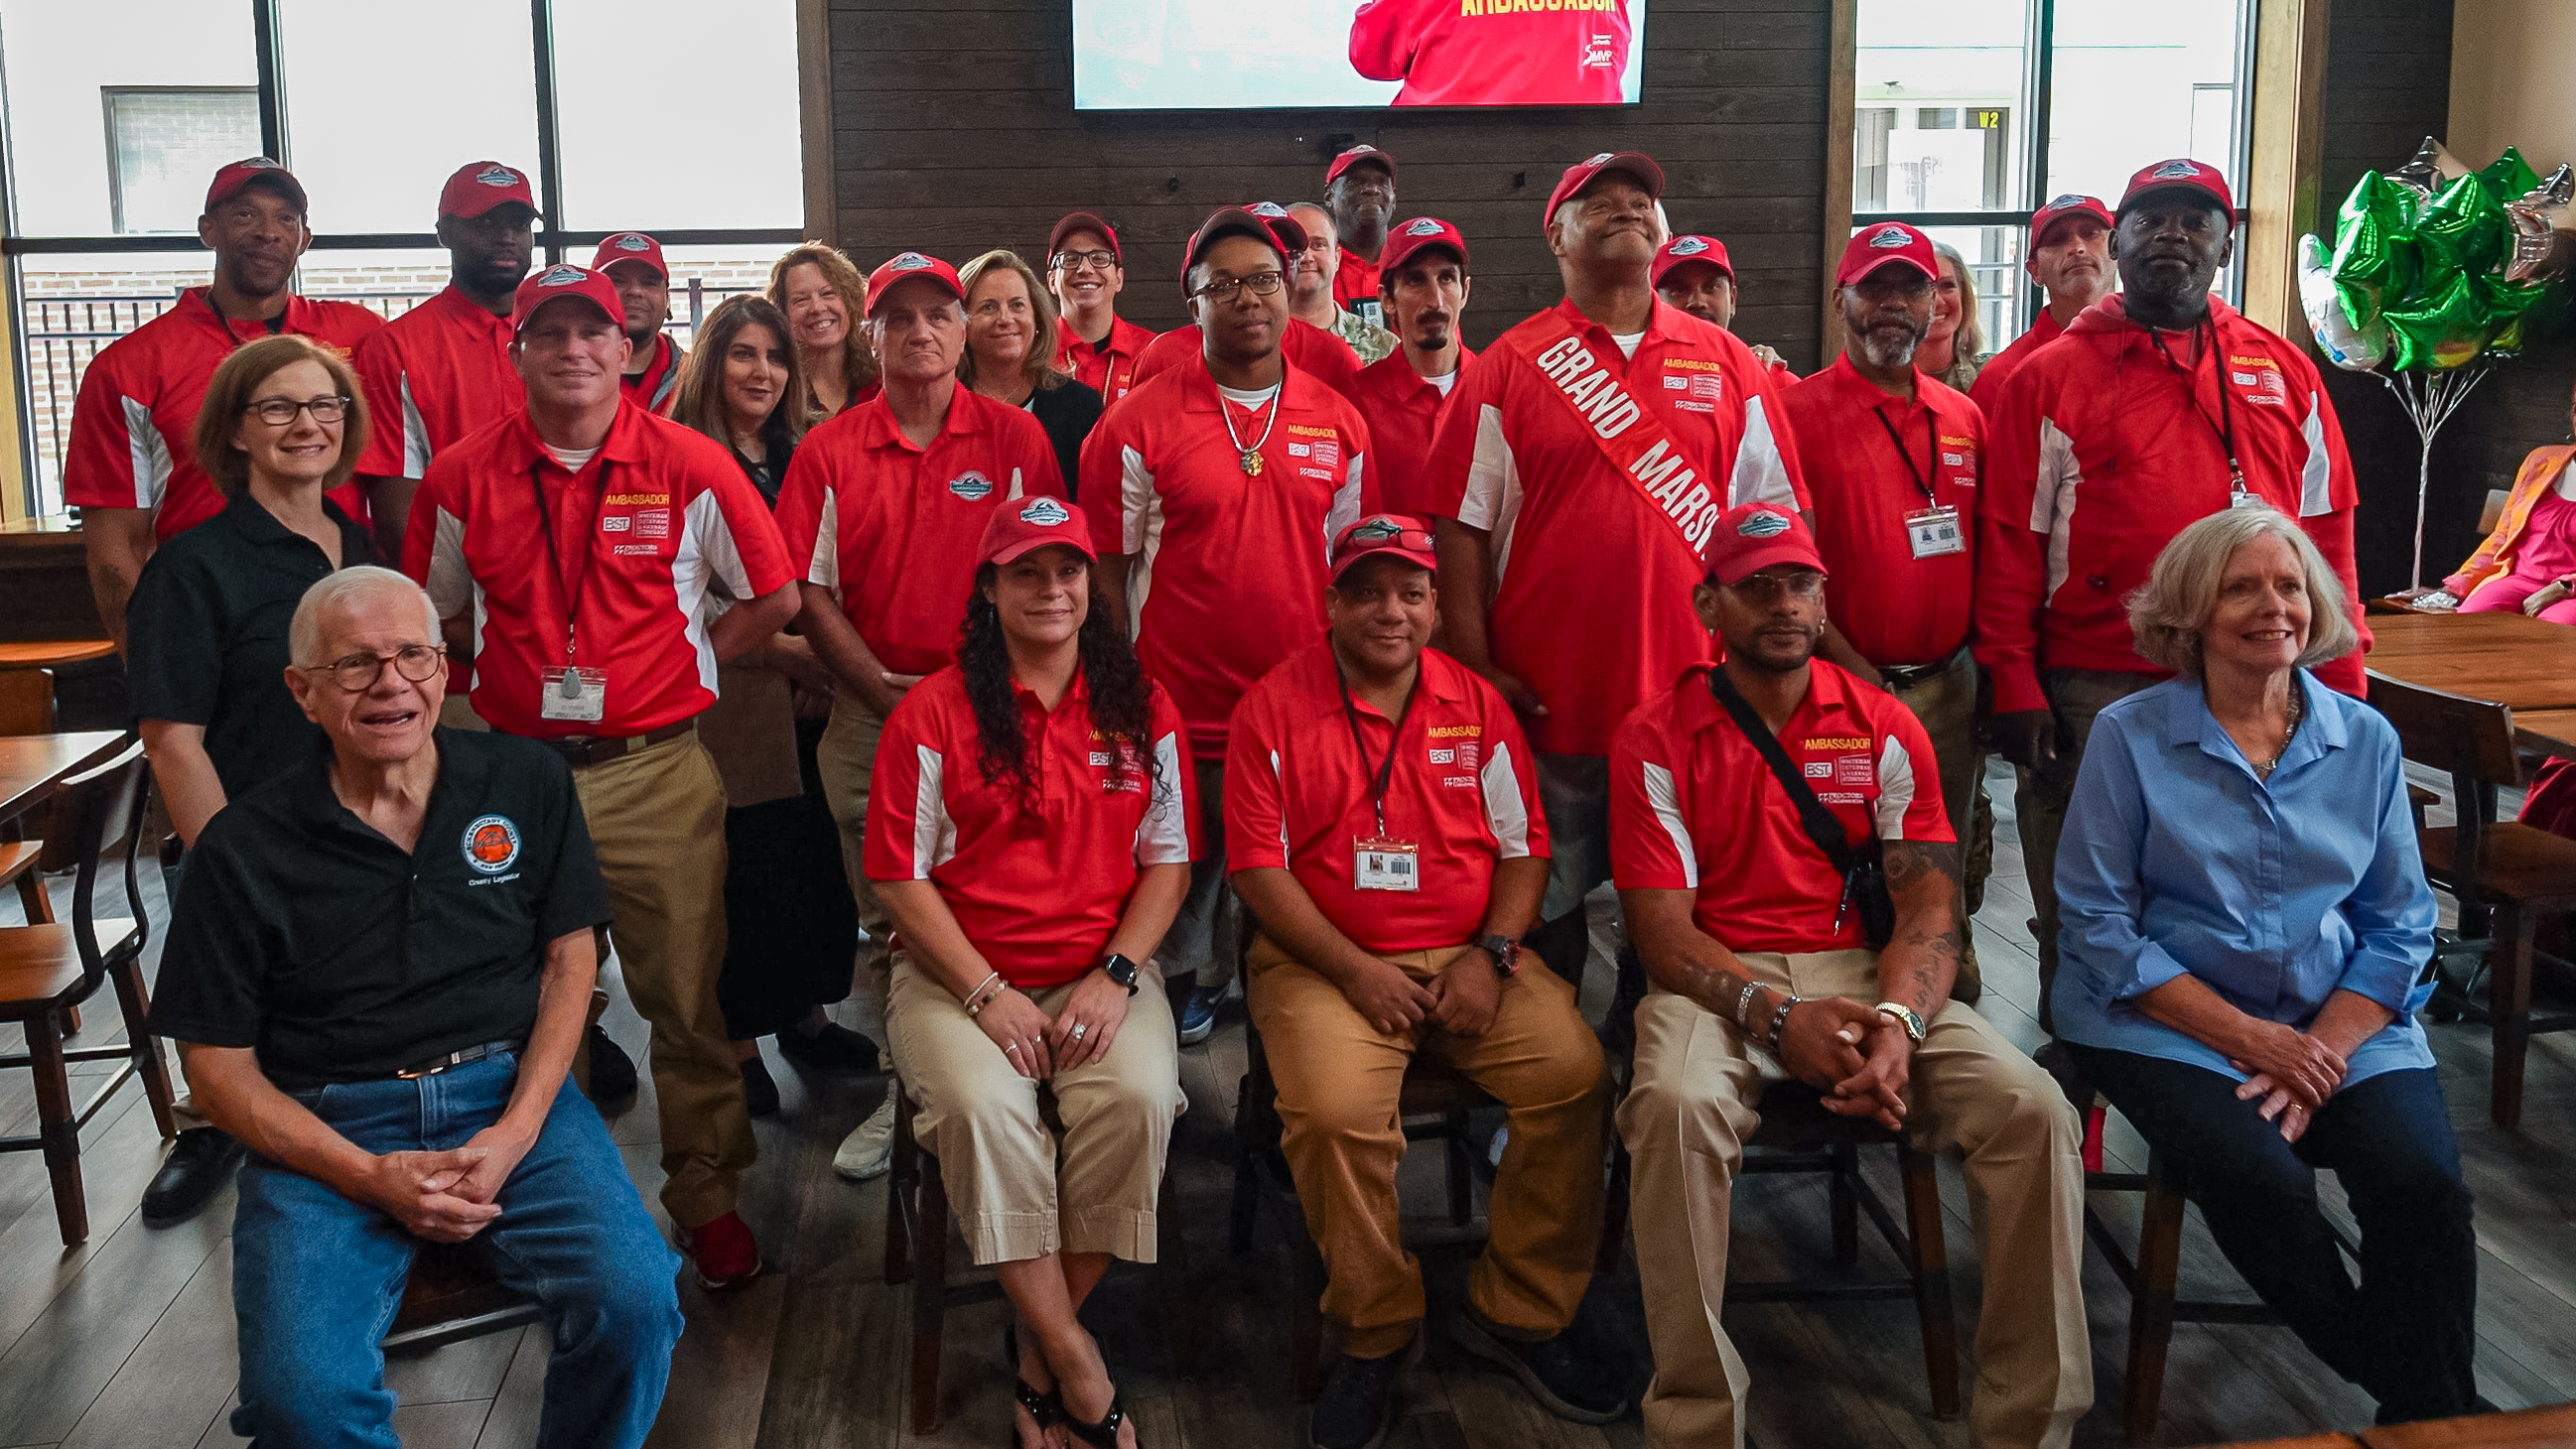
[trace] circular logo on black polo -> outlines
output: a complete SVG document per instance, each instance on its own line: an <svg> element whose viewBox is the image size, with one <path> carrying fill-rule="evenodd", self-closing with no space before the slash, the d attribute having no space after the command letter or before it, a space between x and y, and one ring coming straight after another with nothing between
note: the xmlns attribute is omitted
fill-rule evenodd
<svg viewBox="0 0 2576 1449"><path fill-rule="evenodd" d="M466 827L461 843L462 854L468 866L482 875L497 875L509 869L519 858L521 847L520 832L513 821L500 814L487 814L476 818Z"/></svg>

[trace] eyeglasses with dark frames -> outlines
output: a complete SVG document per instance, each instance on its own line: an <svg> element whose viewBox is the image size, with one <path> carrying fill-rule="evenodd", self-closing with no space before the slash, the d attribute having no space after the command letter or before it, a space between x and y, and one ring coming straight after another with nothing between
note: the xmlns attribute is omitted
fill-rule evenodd
<svg viewBox="0 0 2576 1449"><path fill-rule="evenodd" d="M1106 271L1118 266L1118 256L1109 250L1091 250L1087 251L1065 251L1056 253L1051 260L1056 269L1069 272L1088 267L1095 270Z"/></svg>
<svg viewBox="0 0 2576 1449"><path fill-rule="evenodd" d="M268 425L281 427L292 424L299 413L309 411L316 422L327 425L343 420L352 400L345 396L322 396L299 402L283 398L262 398L245 405L244 412L255 416Z"/></svg>
<svg viewBox="0 0 2576 1449"><path fill-rule="evenodd" d="M1269 296L1277 293L1284 282L1284 273L1272 270L1254 273L1240 278L1223 278L1212 281L1191 294L1192 298L1205 298L1218 302L1231 301L1242 289L1249 288L1255 296Z"/></svg>

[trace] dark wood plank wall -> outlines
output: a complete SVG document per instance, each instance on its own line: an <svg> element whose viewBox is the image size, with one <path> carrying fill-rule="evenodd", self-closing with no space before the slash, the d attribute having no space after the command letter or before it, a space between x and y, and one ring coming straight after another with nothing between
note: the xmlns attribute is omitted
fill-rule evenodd
<svg viewBox="0 0 2576 1449"><path fill-rule="evenodd" d="M832 0L830 36L839 240L864 267L908 247L961 262L988 246L1008 246L1036 260L1055 218L1072 209L1097 210L1121 227L1130 263L1121 314L1156 329L1179 325L1178 254L1193 226L1216 206L1254 199L1320 199L1323 164L1340 146L1367 140L1400 159L1399 216L1437 214L1460 226L1475 253L1467 333L1473 346L1562 295L1539 225L1547 193L1566 165L1600 149L1642 148L1668 169L1668 210L1677 228L1715 233L1730 245L1746 295L1737 331L1776 346L1802 371L1817 364L1830 0L1653 0L1646 29L1643 104L1615 111L1397 113L1392 110L1078 113L1072 109L1069 0L967 0L962 9L919 0Z"/></svg>

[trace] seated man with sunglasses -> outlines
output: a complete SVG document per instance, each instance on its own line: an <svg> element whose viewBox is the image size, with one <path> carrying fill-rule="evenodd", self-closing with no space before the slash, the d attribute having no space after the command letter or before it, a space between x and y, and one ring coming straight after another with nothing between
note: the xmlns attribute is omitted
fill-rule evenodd
<svg viewBox="0 0 2576 1449"><path fill-rule="evenodd" d="M1959 957L1959 857L1924 729L1904 704L1814 654L1826 620L1824 565L1805 524L1787 509L1756 502L1723 514L1708 544L1708 572L1691 601L1703 626L1723 641L1723 663L1692 665L1673 688L1640 704L1615 734L1609 762L1612 863L1626 921L1652 987L1636 1011L1633 1080L1617 1119L1633 1158L1632 1218L1656 1375L1642 1406L1646 1443L1661 1449L1745 1444L1746 1368L1719 1326L1726 1286L1731 1191L1766 1083L1796 1077L1823 1092L1825 1110L1907 1133L1918 1148L1963 1158L1986 1283L1976 1337L1970 1438L1981 1449L2062 1449L2093 1397L2081 1287L2083 1180L2077 1115L2047 1074L1970 1007L1948 999Z"/></svg>
<svg viewBox="0 0 2576 1449"><path fill-rule="evenodd" d="M674 1290L678 1258L662 1241L597 1113L568 1078L596 974L592 929L610 915L570 769L541 743L435 728L447 674L437 619L422 591L401 575L368 565L333 573L306 593L291 622L287 686L326 738L299 766L233 800L200 834L174 908L152 1029L176 1041L202 1111L249 1147L232 1234L241 1380L232 1430L270 1444L395 1444L380 1340L393 1319L419 1242L472 1243L501 1281L542 1304L554 1344L538 1441L543 1446L639 1445L654 1422L682 1324Z"/></svg>

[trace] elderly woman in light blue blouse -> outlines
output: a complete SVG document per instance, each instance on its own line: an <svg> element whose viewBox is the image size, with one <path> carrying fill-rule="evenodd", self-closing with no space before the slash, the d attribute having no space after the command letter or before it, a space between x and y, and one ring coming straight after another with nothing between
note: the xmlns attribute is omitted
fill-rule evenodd
<svg viewBox="0 0 2576 1449"><path fill-rule="evenodd" d="M2329 1366L2377 1398L2381 1423L2470 1412L2478 1403L2472 1371L2476 1258L2470 1199L2417 1010L2437 912L2421 867L2394 729L2366 705L2321 686L2306 668L2358 646L2336 578L2295 522L2265 507L2204 517L2174 538L2130 608L2139 653L2177 676L2106 708L2087 747L2056 865L2062 924L2054 1024L2087 1074L2153 1146L2181 1164L2216 1242L2237 1270ZM2336 1172L2362 1231L2359 1284L2349 1274L2315 1195L2318 1168Z"/></svg>

